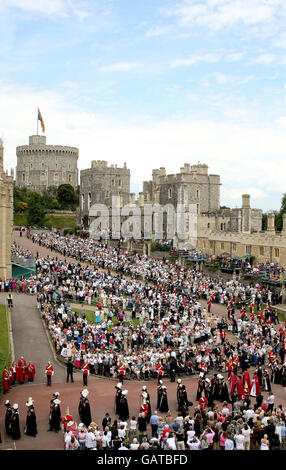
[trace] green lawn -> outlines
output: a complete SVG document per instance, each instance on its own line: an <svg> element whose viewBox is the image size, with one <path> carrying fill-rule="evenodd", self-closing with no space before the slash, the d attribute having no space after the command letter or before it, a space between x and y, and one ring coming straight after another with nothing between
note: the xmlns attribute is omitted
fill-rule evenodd
<svg viewBox="0 0 286 470"><path fill-rule="evenodd" d="M3 370L5 366L6 365L10 366L11 356L10 358L9 339L9 335L7 318L6 313L6 308L4 305L0 305L0 391L2 394L2 376Z"/></svg>
<svg viewBox="0 0 286 470"><path fill-rule="evenodd" d="M94 314L94 310L89 309L85 308L85 315L89 323L90 322L94 322L95 319ZM139 326L139 319L136 318L131 320L135 327ZM118 323L118 318L115 316L113 316L112 319L113 322L116 326ZM73 306L72 311L79 313L80 312L80 308L74 308ZM106 319L106 315L105 313L105 317ZM128 320L127 323L129 323Z"/></svg>
<svg viewBox="0 0 286 470"><path fill-rule="evenodd" d="M76 225L76 215L75 213L73 214L48 214L46 217L45 221L45 225L48 227L61 227L59 228L69 227L74 228ZM26 226L27 224L27 214L16 214L15 212L14 217L14 225L17 226Z"/></svg>

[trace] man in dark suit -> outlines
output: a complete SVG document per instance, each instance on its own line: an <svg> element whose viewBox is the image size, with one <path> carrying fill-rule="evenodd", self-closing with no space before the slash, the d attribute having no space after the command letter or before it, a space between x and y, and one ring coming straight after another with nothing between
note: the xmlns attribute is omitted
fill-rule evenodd
<svg viewBox="0 0 286 470"><path fill-rule="evenodd" d="M66 382L69 382L69 377L71 378L71 382L74 382L73 378L73 374L74 366L72 362L72 360L73 359L69 358L66 367L67 365L67 378Z"/></svg>

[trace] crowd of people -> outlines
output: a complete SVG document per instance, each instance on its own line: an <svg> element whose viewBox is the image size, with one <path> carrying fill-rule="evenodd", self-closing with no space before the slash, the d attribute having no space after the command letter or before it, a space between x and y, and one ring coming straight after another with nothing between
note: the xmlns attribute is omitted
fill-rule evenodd
<svg viewBox="0 0 286 470"><path fill-rule="evenodd" d="M165 374L170 375L175 367L175 372L191 374L212 369L220 372L226 370L226 364L230 358L238 356L242 367L265 365L279 371L275 380L280 376L281 384L285 386L285 327L279 325L277 313L272 307L272 292L270 288L233 281L214 279L193 269L188 269L159 260L123 252L119 248L109 249L103 244L92 240L88 241L49 233L42 234L36 233L31 235L33 241L60 251L64 256L78 258L82 263L71 263L60 260L56 257L38 258L36 263L38 275L32 282L38 293L37 302L54 341L57 353L73 360L76 368L80 368L86 360L92 373L113 376L123 369L128 378L146 379ZM92 299L99 299L96 304L94 317L100 321L88 321L85 316L73 311L68 302L76 300L93 304ZM214 315L211 310L214 302L218 302L225 307L225 316ZM235 311L234 304L239 298L242 305L239 314ZM201 299L207 300L207 309L201 306ZM126 322L128 308L132 321ZM233 337L235 341L227 340L228 331ZM183 288L188 288L189 294L183 294ZM267 304L264 311L261 303ZM87 266L83 261L91 263ZM114 317L118 320L115 324Z"/></svg>
<svg viewBox="0 0 286 470"><path fill-rule="evenodd" d="M15 255L16 257L24 259L24 260L33 259L34 257L30 250L26 249L25 249L15 242L11 245L11 255Z"/></svg>
<svg viewBox="0 0 286 470"><path fill-rule="evenodd" d="M49 248L55 253L41 258L37 252L35 274L26 280L19 281L19 291L36 295L38 308L51 336L57 354L73 364L74 368L88 371L82 383L87 387L87 375L96 374L119 379L116 394L120 424L111 422L101 427L91 421L84 419L79 407L80 424L65 425L65 448L139 448L189 449L194 450L217 448L249 448L274 449L285 445L285 410L280 406L275 408L271 388L272 382L286 387L286 340L285 324L281 323L272 304L273 293L270 287L233 280L215 279L197 270L136 254L123 251L120 247L109 248L102 242L62 236L58 234L37 232L29 234L33 242ZM156 378L158 382L157 413L151 414L151 406L146 389L142 391L139 417L129 420L127 390L120 391L125 379L147 379ZM182 392L178 384L178 416L173 417L169 414L167 388L161 383L167 376L174 383L178 373L180 377L199 373L197 400L199 404L194 407L194 416L190 417L186 388ZM83 307L79 313L70 306L73 301L85 302L94 306L94 318L89 320ZM81 394L81 401L85 409L88 392L86 387ZM214 313L214 303L219 303L224 311L223 315ZM59 419L52 419L51 430L59 430ZM56 416L60 412L56 396L51 406L56 405ZM74 262L58 258L57 251L67 258L73 258ZM261 391L269 394L266 403ZM89 444L83 446L84 433ZM217 406L216 401L222 401L222 410ZM255 367L251 378L248 368ZM256 405L251 404L251 397L255 397ZM222 376L227 371L228 379ZM206 378L212 372L212 378Z"/></svg>

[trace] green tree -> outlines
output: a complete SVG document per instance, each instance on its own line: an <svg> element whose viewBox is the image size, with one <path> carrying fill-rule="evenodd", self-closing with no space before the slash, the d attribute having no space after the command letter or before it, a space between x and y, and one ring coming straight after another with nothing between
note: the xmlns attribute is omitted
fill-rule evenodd
<svg viewBox="0 0 286 470"><path fill-rule="evenodd" d="M40 194L36 193L29 198L28 209L27 218L27 222L28 226L34 226L43 227L45 224L45 218L46 212L45 208L42 203L42 198Z"/></svg>
<svg viewBox="0 0 286 470"><path fill-rule="evenodd" d="M262 230L265 231L267 230L267 215L268 214L264 213L262 215Z"/></svg>
<svg viewBox="0 0 286 470"><path fill-rule="evenodd" d="M281 205L279 213L276 214L275 219L275 227L277 231L281 231L283 227L283 214L285 214L286 212L286 193L284 193L283 197L282 195Z"/></svg>
<svg viewBox="0 0 286 470"><path fill-rule="evenodd" d="M74 210L75 207L77 203L77 196L74 189L71 185L67 184L63 184L58 187L57 192L57 198L62 209L69 209Z"/></svg>

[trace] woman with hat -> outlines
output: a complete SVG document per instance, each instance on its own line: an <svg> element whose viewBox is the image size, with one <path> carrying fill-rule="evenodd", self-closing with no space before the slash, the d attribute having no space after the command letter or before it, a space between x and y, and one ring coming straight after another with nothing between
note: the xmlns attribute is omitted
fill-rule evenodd
<svg viewBox="0 0 286 470"><path fill-rule="evenodd" d="M82 423L84 423L86 427L88 427L92 421L91 416L90 406L88 398L87 398L89 393L87 389L83 389L85 390L82 390L79 404L78 408L78 412Z"/></svg>
<svg viewBox="0 0 286 470"><path fill-rule="evenodd" d="M28 406L27 414L25 432L26 435L30 435L31 436L36 437L37 431L37 427L35 411L34 406L34 400L30 396L26 404L27 408Z"/></svg>
<svg viewBox="0 0 286 470"><path fill-rule="evenodd" d="M19 424L19 414L18 405L16 402L13 406L13 408L10 426L10 435L13 440L16 440L21 438L21 434Z"/></svg>

